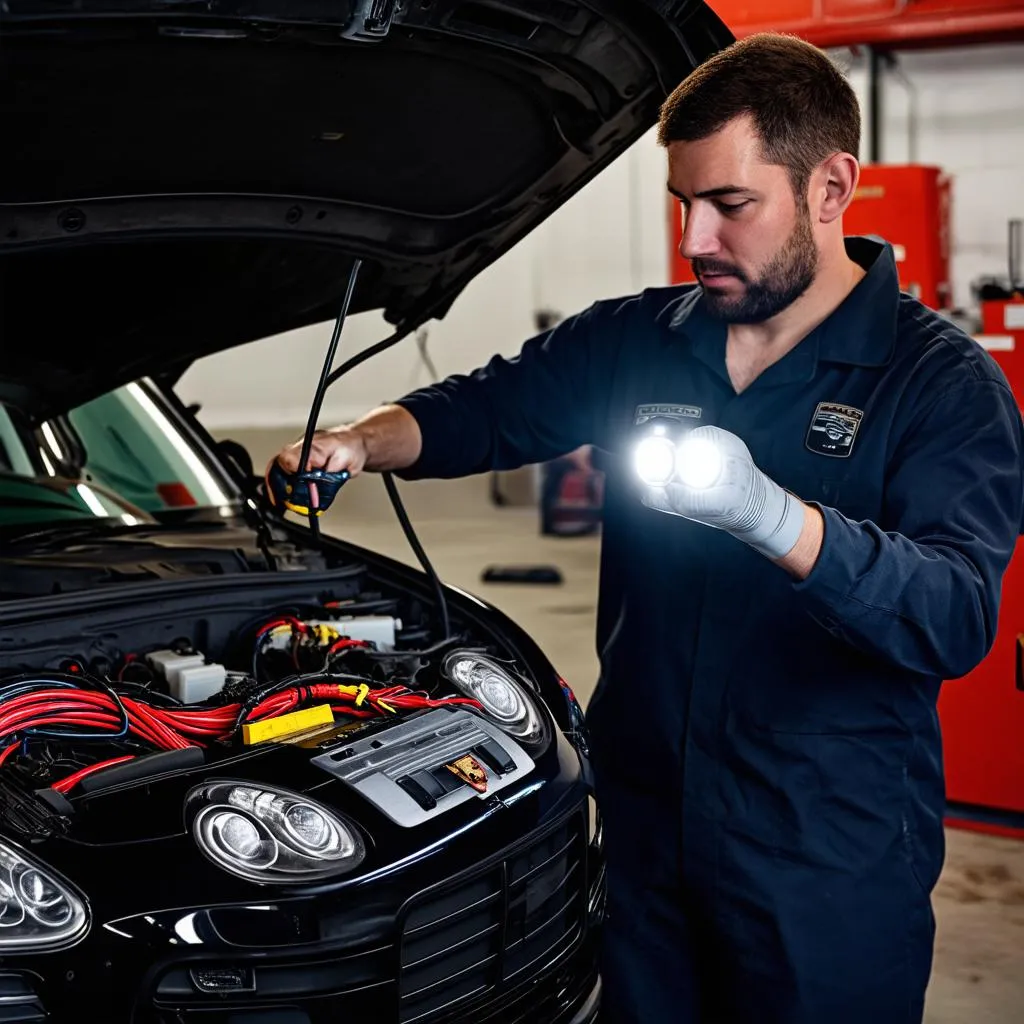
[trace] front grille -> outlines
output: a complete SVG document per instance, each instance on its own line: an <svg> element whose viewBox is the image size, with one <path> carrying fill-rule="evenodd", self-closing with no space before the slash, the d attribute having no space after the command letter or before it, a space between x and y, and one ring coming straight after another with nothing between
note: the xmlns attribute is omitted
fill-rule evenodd
<svg viewBox="0 0 1024 1024"><path fill-rule="evenodd" d="M515 985L568 953L581 937L586 909L585 844L582 816L574 816L526 847L499 862L446 887L416 898L408 905L401 936L400 1017L403 1024L411 1024L470 999L483 996L497 986Z"/></svg>
<svg viewBox="0 0 1024 1024"><path fill-rule="evenodd" d="M12 972L2 972L0 976L0 1020L5 1024L44 1024L48 1016L33 986L30 975Z"/></svg>

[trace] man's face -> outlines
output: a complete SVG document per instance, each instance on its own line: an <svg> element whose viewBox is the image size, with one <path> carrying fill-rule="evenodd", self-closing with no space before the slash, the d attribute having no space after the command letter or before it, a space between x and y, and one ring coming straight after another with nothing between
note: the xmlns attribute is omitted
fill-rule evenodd
<svg viewBox="0 0 1024 1024"><path fill-rule="evenodd" d="M670 191L681 200L683 227L680 253L690 261L695 275L704 289L707 305L713 314L730 323L760 323L776 315L802 295L814 279L818 264L818 252L812 229L810 214L803 196L798 204L786 168L764 163L756 133L750 118L741 116L705 140L672 143L668 146Z"/></svg>

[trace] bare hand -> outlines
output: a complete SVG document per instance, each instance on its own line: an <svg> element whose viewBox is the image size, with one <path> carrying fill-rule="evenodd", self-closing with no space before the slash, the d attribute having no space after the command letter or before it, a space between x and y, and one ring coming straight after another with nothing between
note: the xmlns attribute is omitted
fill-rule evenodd
<svg viewBox="0 0 1024 1024"><path fill-rule="evenodd" d="M354 477L364 469L367 458L366 442L358 429L348 426L343 426L327 430L319 430L314 433L306 469L320 469L330 472L348 471ZM280 450L275 459L287 473L296 473L298 469L304 439L300 438Z"/></svg>

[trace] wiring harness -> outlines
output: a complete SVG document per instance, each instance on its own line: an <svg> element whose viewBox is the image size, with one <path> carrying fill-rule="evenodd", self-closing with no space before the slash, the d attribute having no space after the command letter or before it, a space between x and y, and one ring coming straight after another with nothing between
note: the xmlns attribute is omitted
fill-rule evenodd
<svg viewBox="0 0 1024 1024"><path fill-rule="evenodd" d="M432 698L401 685L374 686L359 677L334 675L296 676L259 689L247 698L233 703L167 706L130 695L118 686L86 675L55 674L51 677L15 679L0 688L0 767L16 756L28 755L29 746L35 741L111 742L134 746L138 752L100 760L50 784L58 792L67 793L88 775L145 753L232 742L244 724L281 716L312 702L326 703L334 713L357 718L388 717L405 711L456 704L480 707L478 701L462 697Z"/></svg>

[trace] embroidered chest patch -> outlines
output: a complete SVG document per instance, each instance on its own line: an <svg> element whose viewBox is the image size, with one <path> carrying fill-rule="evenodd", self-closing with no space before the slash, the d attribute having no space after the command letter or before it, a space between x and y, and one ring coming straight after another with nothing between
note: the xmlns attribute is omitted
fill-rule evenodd
<svg viewBox="0 0 1024 1024"><path fill-rule="evenodd" d="M805 442L807 448L816 453L832 457L846 458L850 456L863 416L863 411L853 407L831 402L820 402L817 407L810 423Z"/></svg>
<svg viewBox="0 0 1024 1024"><path fill-rule="evenodd" d="M677 420L700 419L702 414L702 409L698 406L657 403L637 405L635 412L634 426L638 426L652 419L664 418Z"/></svg>

